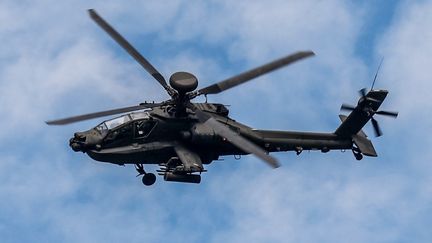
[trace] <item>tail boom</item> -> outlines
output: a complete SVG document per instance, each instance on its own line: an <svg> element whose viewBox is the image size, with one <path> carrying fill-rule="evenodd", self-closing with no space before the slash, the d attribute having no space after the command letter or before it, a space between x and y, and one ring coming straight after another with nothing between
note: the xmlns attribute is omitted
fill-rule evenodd
<svg viewBox="0 0 432 243"><path fill-rule="evenodd" d="M324 133L306 132L284 131L258 130L254 130L256 135L261 138L259 143L269 152L291 151L295 151L298 153L304 150L320 150L323 152L327 152L331 150L343 150L352 148L352 140L349 138L342 138L333 133Z"/></svg>

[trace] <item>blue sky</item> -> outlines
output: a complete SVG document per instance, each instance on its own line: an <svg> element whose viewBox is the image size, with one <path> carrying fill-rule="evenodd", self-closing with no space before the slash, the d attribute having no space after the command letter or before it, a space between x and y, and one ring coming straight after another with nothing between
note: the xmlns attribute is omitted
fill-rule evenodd
<svg viewBox="0 0 432 243"><path fill-rule="evenodd" d="M126 4L115 1L92 3L88 1L22 1L2 0L0 6L0 125L0 240L4 242L240 242L431 242L432 236L429 225L432 214L432 140L428 135L432 125L430 95L432 75L430 71L432 48L432 1L295 1L183 1L131 1ZM87 17L87 8L94 8L133 43L166 77L179 69L197 74L201 87L298 50L315 50L316 56L219 95L209 97L209 101L229 104L232 118L257 128L332 132L339 124L338 114L341 103L357 103L359 89L369 87L381 57L386 57L375 87L391 91L382 108L400 111L398 119L379 118L385 136L372 139L379 154L379 158L366 158L360 162L355 161L351 153L335 151L325 154L314 152L275 154L284 166L274 171L254 157L245 156L239 162L230 156L209 165L200 185L165 183L160 177L154 187L144 188L132 166L123 167L95 162L83 154L71 151L66 142L74 132L88 129L100 122L96 120L60 127L47 127L43 121L59 117L136 104L145 100L165 100L167 96L155 81ZM372 136L373 132L369 123L364 130Z"/></svg>

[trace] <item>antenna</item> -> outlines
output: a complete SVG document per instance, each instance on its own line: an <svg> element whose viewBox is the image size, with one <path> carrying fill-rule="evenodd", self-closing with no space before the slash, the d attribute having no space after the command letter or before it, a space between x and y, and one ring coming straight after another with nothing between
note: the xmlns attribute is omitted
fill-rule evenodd
<svg viewBox="0 0 432 243"><path fill-rule="evenodd" d="M370 90L372 90L375 84L377 77L377 76L379 72L384 59L384 57L382 57L382 58L379 65L374 78L372 85Z"/></svg>

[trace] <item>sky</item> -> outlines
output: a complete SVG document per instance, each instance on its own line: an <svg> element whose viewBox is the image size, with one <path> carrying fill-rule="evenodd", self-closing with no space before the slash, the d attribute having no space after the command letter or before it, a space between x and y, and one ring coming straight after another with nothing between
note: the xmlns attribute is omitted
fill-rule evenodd
<svg viewBox="0 0 432 243"><path fill-rule="evenodd" d="M1 0L0 6L0 145L0 242L354 242L431 242L432 192L432 140L429 135L432 127L432 106L430 102L432 41L432 0L373 1L311 0L230 1L226 0L192 1L181 0L161 1L105 1ZM356 161L351 152L304 152L298 157L293 152L273 154L283 166L273 170L253 156L243 156L240 161L228 156L207 166L200 185L169 183L159 178L153 187L144 187L132 166L119 166L95 162L84 154L72 152L67 141L77 131L87 130L103 120L93 120L60 127L49 127L43 121L67 116L137 104L144 101L161 101L168 98L161 87L89 18L85 11L92 7L129 40L167 78L176 71L194 72L203 87L269 61L300 50L313 50L317 55L218 95L209 96L209 101L229 105L231 117L252 127L264 129L333 132L339 124L339 108L342 103L356 104L360 88L370 87L380 60L384 59L375 87L390 90L382 109L400 111L397 119L377 117L385 135L376 139L369 123L364 130L371 138L380 157ZM146 166L147 171L155 171L157 166Z"/></svg>

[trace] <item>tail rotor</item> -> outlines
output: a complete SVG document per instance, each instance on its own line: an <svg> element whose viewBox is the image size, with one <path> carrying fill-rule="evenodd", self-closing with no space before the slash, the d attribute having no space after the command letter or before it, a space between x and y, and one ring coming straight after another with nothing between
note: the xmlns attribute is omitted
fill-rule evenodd
<svg viewBox="0 0 432 243"><path fill-rule="evenodd" d="M391 111L377 110L383 101L383 99L377 97L375 94L382 92L388 92L386 91L372 90L368 92L366 88L364 88L359 91L361 97L356 107L348 104L342 104L340 109L344 111L358 112L359 113L365 114L365 118L370 119L374 130L375 136L378 137L382 136L383 134L378 122L374 117L376 115L380 115L395 118L398 116L398 112Z"/></svg>

